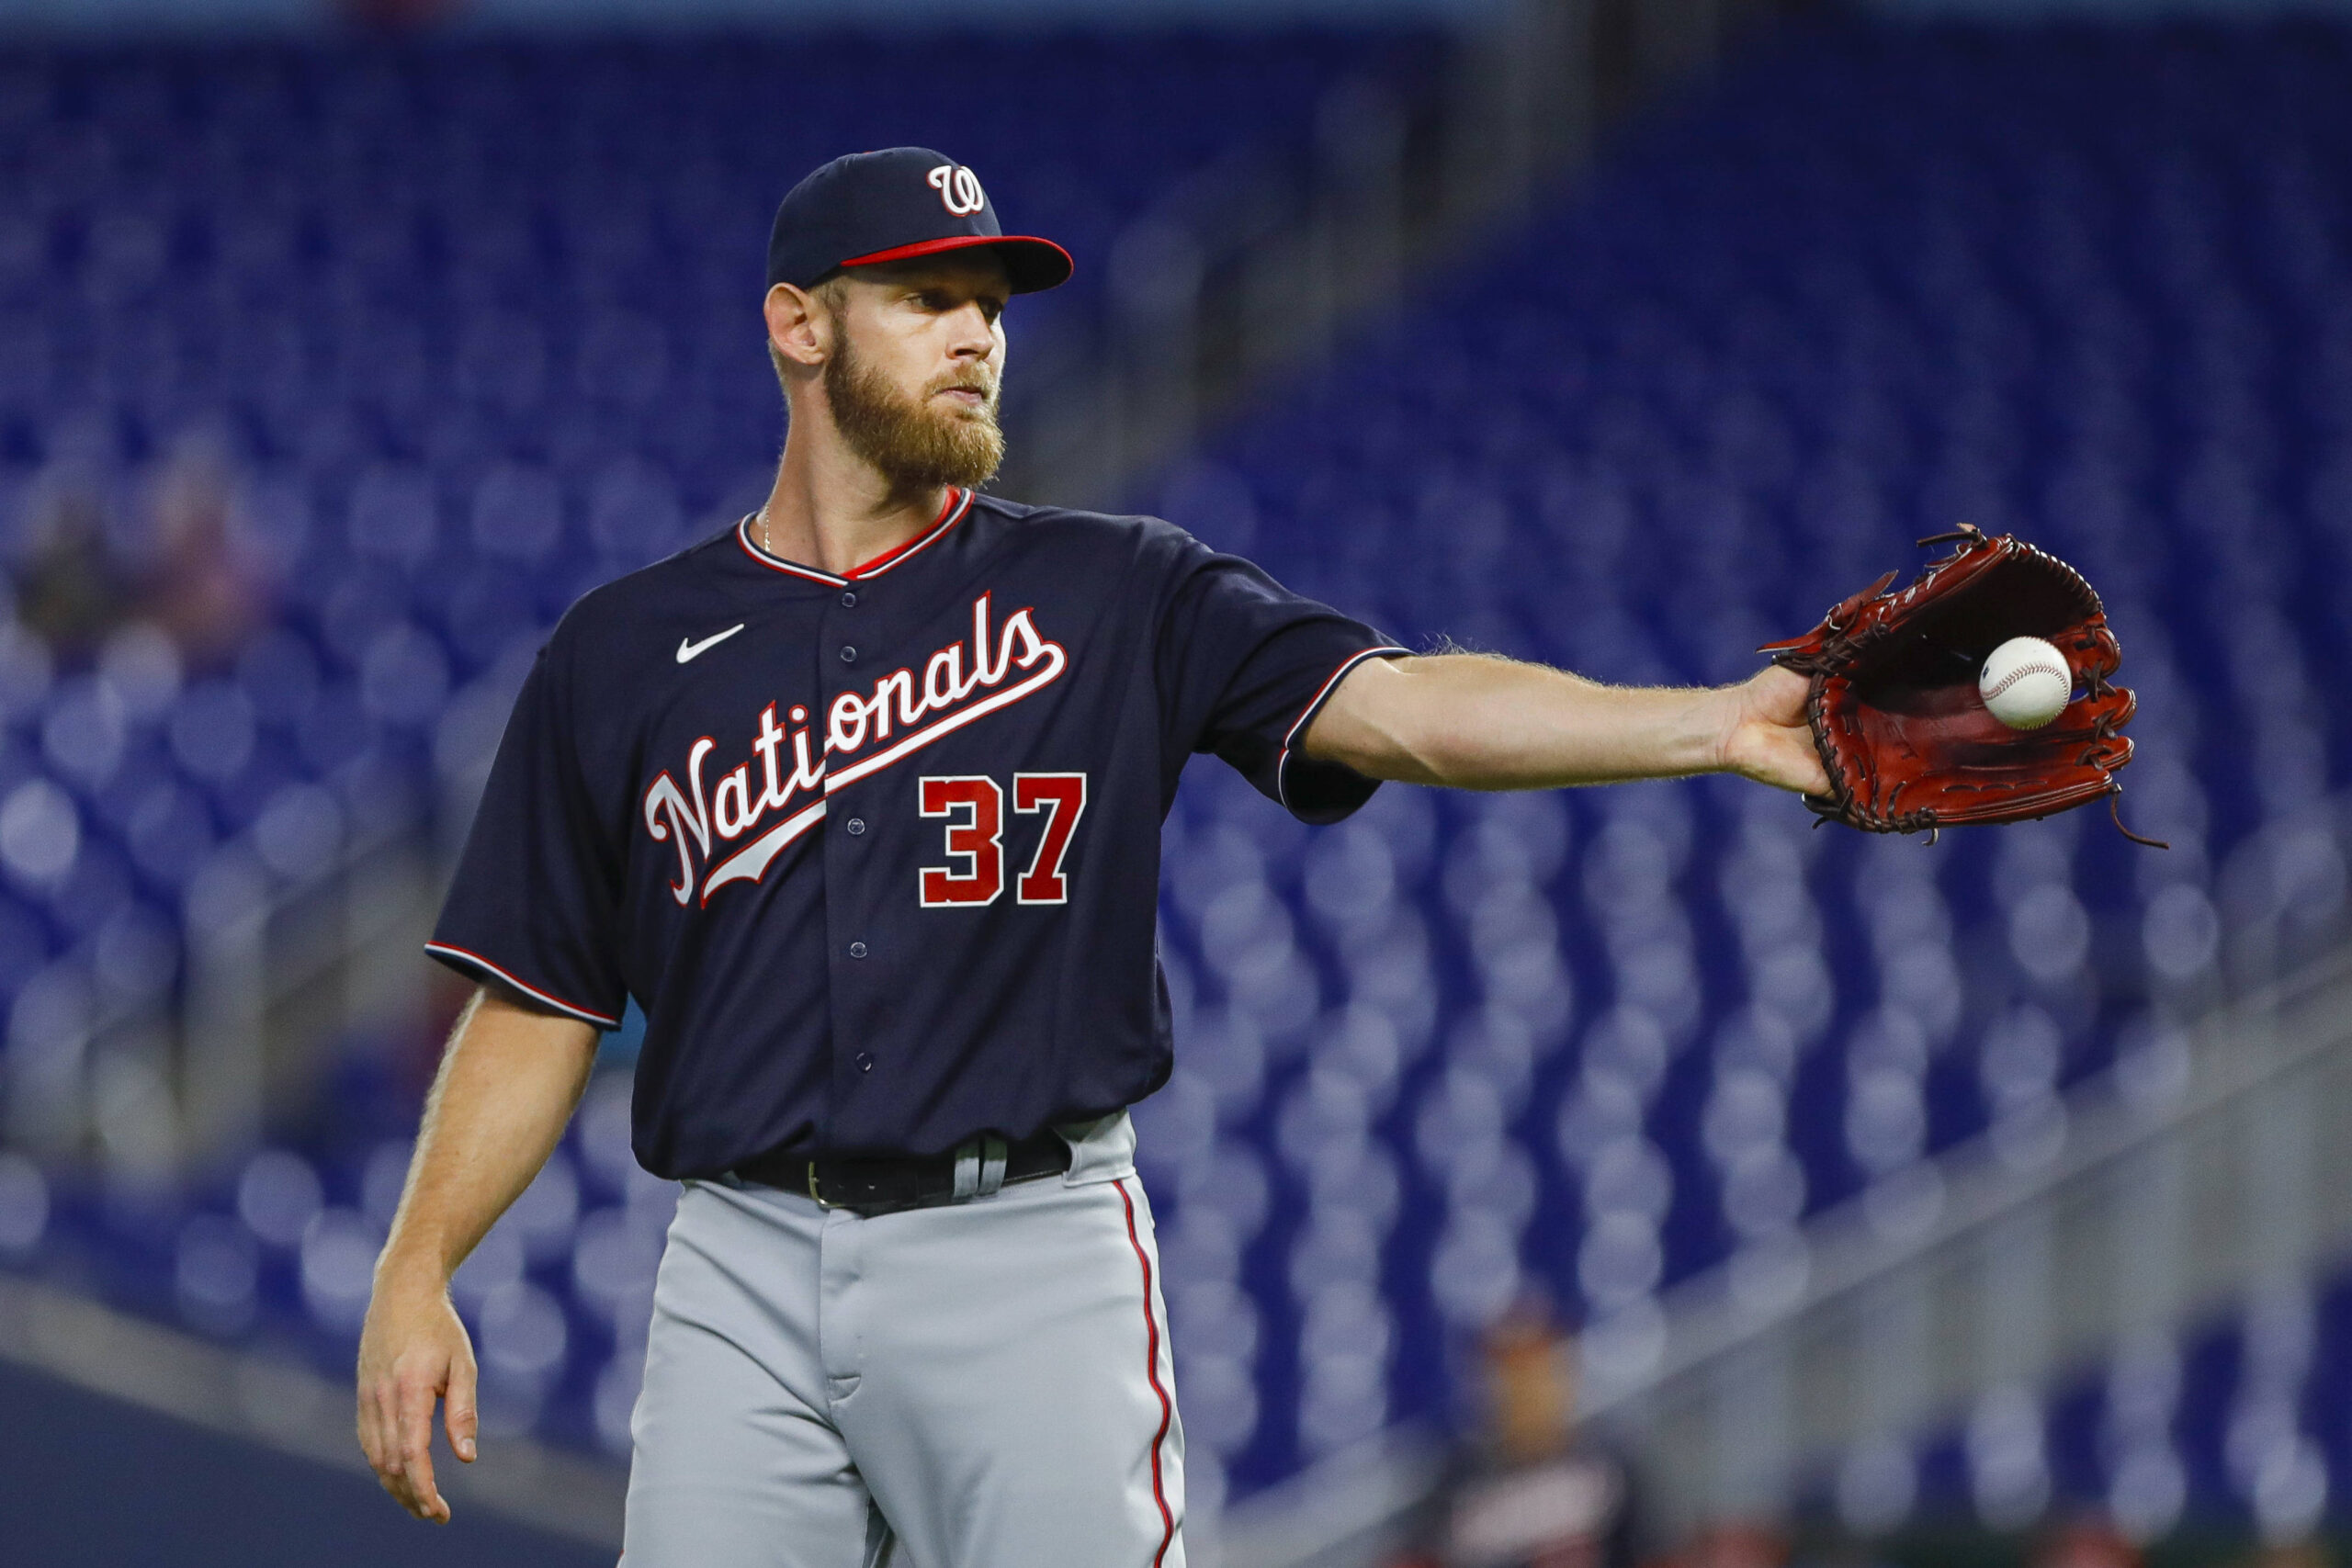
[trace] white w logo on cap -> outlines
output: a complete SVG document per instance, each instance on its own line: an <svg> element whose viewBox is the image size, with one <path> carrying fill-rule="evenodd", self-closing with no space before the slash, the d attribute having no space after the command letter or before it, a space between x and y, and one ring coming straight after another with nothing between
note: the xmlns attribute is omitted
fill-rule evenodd
<svg viewBox="0 0 2352 1568"><path fill-rule="evenodd" d="M926 176L927 183L939 193L944 209L952 215L966 216L977 213L986 206L986 197L978 178L969 168L956 164L943 164L931 169Z"/></svg>

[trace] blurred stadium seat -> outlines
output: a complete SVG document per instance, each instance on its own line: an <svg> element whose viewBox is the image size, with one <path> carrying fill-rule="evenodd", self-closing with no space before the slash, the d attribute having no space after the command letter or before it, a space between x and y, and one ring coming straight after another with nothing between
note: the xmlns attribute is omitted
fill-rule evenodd
<svg viewBox="0 0 2352 1568"><path fill-rule="evenodd" d="M1589 186L1343 351L1166 482L1168 513L1409 641L1447 637L1622 682L1728 680L1855 584L1922 558L1910 541L1965 521L2030 537L2080 565L2106 592L2142 702L2123 814L2175 849L2138 852L2091 813L1928 845L1811 829L1795 804L1711 781L1519 799L1386 793L1349 827L1309 837L1217 775L1194 775L1169 835L1168 958L1191 1021L1175 1085L1144 1116L1168 1204L1178 1345L1258 1370L1186 1385L1187 1409L1238 1491L1406 1416L1447 1419L1460 1336L1532 1286L1588 1328L1587 1352L1656 1353L1637 1332L1663 1288L1735 1257L1769 1294L1777 1247L1804 1219L1987 1129L2031 1163L2060 1152L2068 1087L2162 1034L2211 994L2222 934L2249 919L2216 874L2262 825L2314 821L2345 775L2346 708L2309 674L2346 635L2343 421L2352 113L2336 89L2352 39L2334 28L1916 31L1839 23L1791 29L1620 149ZM2341 906L2343 847L2324 826L2310 840L2309 912ZM2188 1506L2242 1510L2244 1476L2191 1465ZM2075 1497L2107 1496L2106 1461L2086 1451L2060 1472ZM1276 1200L1220 1198L1241 1151ZM2352 1452L2325 1450L2342 1486Z"/></svg>

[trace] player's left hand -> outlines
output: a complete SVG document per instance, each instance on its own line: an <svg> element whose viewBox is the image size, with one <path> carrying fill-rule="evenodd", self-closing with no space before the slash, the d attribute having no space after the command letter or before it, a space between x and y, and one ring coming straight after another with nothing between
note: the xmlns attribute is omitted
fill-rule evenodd
<svg viewBox="0 0 2352 1568"><path fill-rule="evenodd" d="M1806 714L1810 681L1780 666L1768 666L1743 683L1720 689L1726 709L1720 751L1722 768L1756 781L1805 795L1826 795L1829 784Z"/></svg>

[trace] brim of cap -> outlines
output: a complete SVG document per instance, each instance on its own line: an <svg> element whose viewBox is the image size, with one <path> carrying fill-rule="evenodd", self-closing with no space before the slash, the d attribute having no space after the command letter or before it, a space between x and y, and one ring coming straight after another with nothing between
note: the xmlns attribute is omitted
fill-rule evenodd
<svg viewBox="0 0 2352 1568"><path fill-rule="evenodd" d="M1055 243L1038 237L967 235L915 243L842 260L841 267L869 265L979 247L997 248L1015 293L1036 292L1058 287L1071 276L1075 264L1067 251Z"/></svg>

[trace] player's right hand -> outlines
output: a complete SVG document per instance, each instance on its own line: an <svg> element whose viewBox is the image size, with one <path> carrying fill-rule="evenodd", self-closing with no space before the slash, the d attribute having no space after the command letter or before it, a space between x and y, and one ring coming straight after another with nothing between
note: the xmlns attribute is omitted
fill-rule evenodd
<svg viewBox="0 0 2352 1568"><path fill-rule="evenodd" d="M417 1518L447 1523L451 1511L436 1487L430 1450L435 1400L445 1402L445 1425L451 1450L467 1463L475 1458L477 1367L469 1338L444 1288L406 1283L379 1275L362 1333L356 1371L357 1434L369 1463L384 1488Z"/></svg>
<svg viewBox="0 0 2352 1568"><path fill-rule="evenodd" d="M1768 665L1742 683L1717 689L1726 705L1726 721L1719 749L1721 767L1752 780L1808 795L1822 796L1830 793L1829 780L1813 736L1808 713L1810 684L1806 678L1777 665Z"/></svg>

